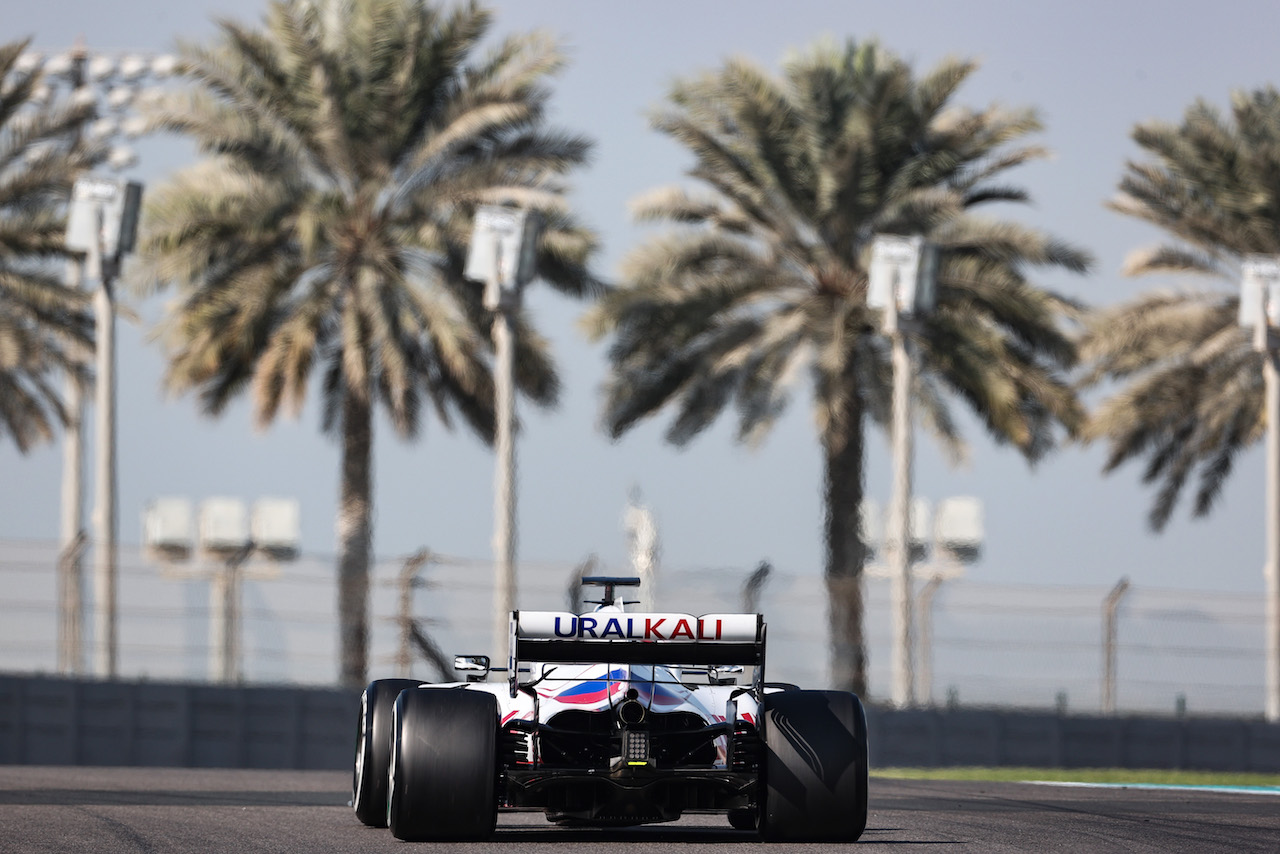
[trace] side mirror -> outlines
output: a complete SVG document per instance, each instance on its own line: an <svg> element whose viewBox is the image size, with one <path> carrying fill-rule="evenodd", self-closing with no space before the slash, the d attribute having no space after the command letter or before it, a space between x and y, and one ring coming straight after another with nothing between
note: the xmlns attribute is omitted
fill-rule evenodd
<svg viewBox="0 0 1280 854"><path fill-rule="evenodd" d="M480 655L459 655L454 658L454 671L465 674L467 682L479 682L485 680L490 669L490 660L488 656Z"/></svg>
<svg viewBox="0 0 1280 854"><path fill-rule="evenodd" d="M709 684L716 685L735 685L737 682L737 677L743 673L744 669L742 665L726 665L722 666L715 666L709 667L707 672Z"/></svg>

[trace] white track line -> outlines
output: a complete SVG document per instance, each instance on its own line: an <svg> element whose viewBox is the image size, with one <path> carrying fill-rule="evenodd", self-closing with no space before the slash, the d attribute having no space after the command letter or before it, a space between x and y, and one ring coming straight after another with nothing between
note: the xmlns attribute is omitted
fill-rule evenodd
<svg viewBox="0 0 1280 854"><path fill-rule="evenodd" d="M1083 788L1135 789L1167 791L1208 792L1235 794L1270 795L1280 795L1280 786L1183 785L1175 784L1129 783L1101 783L1029 780L1024 782L1035 785Z"/></svg>

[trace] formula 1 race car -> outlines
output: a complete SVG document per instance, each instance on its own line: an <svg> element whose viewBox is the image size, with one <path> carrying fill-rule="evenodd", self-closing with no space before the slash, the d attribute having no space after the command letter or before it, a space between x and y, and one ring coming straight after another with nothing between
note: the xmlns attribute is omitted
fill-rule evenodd
<svg viewBox="0 0 1280 854"><path fill-rule="evenodd" d="M507 668L490 667L485 656L458 656L454 665L467 681L435 684L403 679L376 679L363 692L359 717L352 804L359 819L369 826L388 826L402 840L482 840L493 834L498 810L544 811L549 820L567 825L624 826L677 820L685 813L725 813L733 828L758 831L765 839L855 841L864 830L867 818L868 754L865 711L857 695L764 682L766 627L759 614L629 613L617 588L639 585L635 578L595 577L582 582L604 588L593 613L514 611ZM482 681L492 672L506 672L506 683Z"/></svg>

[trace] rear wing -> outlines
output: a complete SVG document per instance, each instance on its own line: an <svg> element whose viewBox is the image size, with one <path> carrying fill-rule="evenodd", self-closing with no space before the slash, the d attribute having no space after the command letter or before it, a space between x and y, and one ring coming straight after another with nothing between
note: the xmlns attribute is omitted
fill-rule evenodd
<svg viewBox="0 0 1280 854"><path fill-rule="evenodd" d="M709 614L698 616L680 613L633 613L602 611L580 615L563 612L537 611L514 611L512 622L511 673L515 673L519 661L582 663L700 665L750 665L760 668L764 664L765 624L760 614Z"/></svg>

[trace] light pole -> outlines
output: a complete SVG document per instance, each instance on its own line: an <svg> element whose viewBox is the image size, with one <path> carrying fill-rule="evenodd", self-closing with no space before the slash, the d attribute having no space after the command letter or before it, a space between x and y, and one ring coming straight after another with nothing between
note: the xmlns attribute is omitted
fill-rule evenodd
<svg viewBox="0 0 1280 854"><path fill-rule="evenodd" d="M58 578L60 593L58 672L68 675L79 675L84 667L82 620L84 587L82 557L88 543L88 535L84 528L83 459L84 453L82 388L80 379L70 373L65 377L64 392L67 415L63 448L63 469ZM68 82L73 93L80 92L83 86L85 54L81 48L69 54ZM82 287L83 273L82 260L74 255L65 262L65 277L67 288L78 291ZM80 130L77 126L74 143L77 147L82 144ZM33 68L40 64L33 56L29 62Z"/></svg>
<svg viewBox="0 0 1280 854"><path fill-rule="evenodd" d="M100 280L94 296L95 328L95 401L96 421L94 529L95 645L95 669L99 676L114 678L117 672L116 487L115 346L114 281L122 256L133 249L142 189L141 183L87 175L75 181L66 232L67 250L87 254L87 274Z"/></svg>
<svg viewBox="0 0 1280 854"><path fill-rule="evenodd" d="M83 123L75 128L72 142L78 147L86 143L105 144L120 133L133 137L142 131L142 119L127 114L143 81L167 78L177 68L176 58L166 55L92 53L79 43L73 49L48 55L33 51L24 52L15 65L19 73L42 75L30 103L39 110L62 98L77 107L93 107ZM81 560L89 540L84 523L84 487L83 389L75 377L67 376L64 391L67 419L64 437L59 559L58 563L59 615L58 670L65 674L79 674L84 667L82 617L84 580ZM66 262L65 281L69 288L78 289L83 285L85 256L72 257ZM106 162L113 168L123 169L137 161L129 148L117 145L110 147ZM99 460L96 470L113 469L115 464ZM102 308L95 298L95 314L100 321ZM91 248L79 249L87 257ZM99 651L99 667L105 664ZM110 308L111 295L105 295Z"/></svg>
<svg viewBox="0 0 1280 854"><path fill-rule="evenodd" d="M231 684L243 681L241 595L245 564L256 554L265 555L270 561L266 570L255 573L249 577L263 578L274 576L277 562L296 559L300 542L299 503L293 498L263 498L255 502L250 515L242 501L234 498L210 498L202 502L199 509L196 540L202 553L213 558L220 566L207 574L211 581L210 612L211 639L209 661L213 681ZM149 503L143 513L143 540L150 556L169 567L192 556L192 511L190 502L183 498L160 498ZM198 572L178 577L204 577L207 573Z"/></svg>
<svg viewBox="0 0 1280 854"><path fill-rule="evenodd" d="M520 309L522 288L535 274L535 254L542 221L537 212L496 206L481 206L477 211L465 272L465 277L485 284L484 305L493 313L492 334L495 352L495 468L493 549L495 562L495 612L493 630L492 655L496 661L504 657L509 635L509 616L516 604L516 517L514 423L515 415L514 372L515 321Z"/></svg>
<svg viewBox="0 0 1280 854"><path fill-rule="evenodd" d="M919 630L918 644L907 653L908 671L914 675L914 702L932 706L933 658L933 602L943 582L964 576L966 567L979 559L985 538L983 505L978 498L967 496L956 496L940 500L931 514L928 500L915 498L911 501L908 548L913 557L919 555L924 566L911 566L909 590L922 578L926 581L914 600L914 621ZM861 513L864 522L863 539L874 553L880 551L884 543L879 507L873 500L863 500ZM895 569L879 564L871 564L863 570L868 577L898 579Z"/></svg>
<svg viewBox="0 0 1280 854"><path fill-rule="evenodd" d="M1280 375L1273 329L1280 325L1280 256L1250 255L1243 260L1239 312L1240 326L1253 329L1253 345L1262 357L1264 388L1264 418L1267 427L1265 443L1266 472L1265 523L1266 527L1264 573L1265 583L1265 718L1271 722L1280 722Z"/></svg>
<svg viewBox="0 0 1280 854"><path fill-rule="evenodd" d="M907 237L880 235L873 241L868 290L868 305L883 311L883 331L892 344L893 388L892 398L893 496L890 504L886 548L893 588L893 611L895 634L892 674L892 702L900 708L915 705L912 669L913 629L912 623L913 593L909 539L909 514L912 486L912 459L911 400L912 366L907 333L912 320L928 313L933 308L936 253L919 235Z"/></svg>

